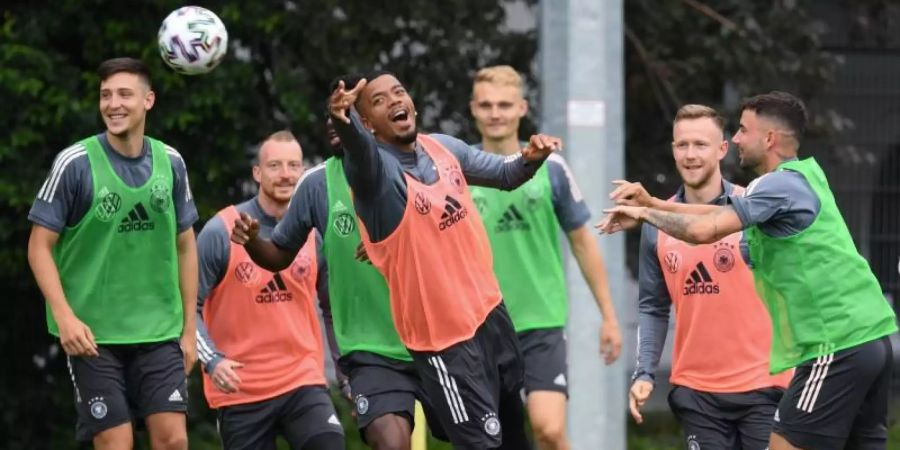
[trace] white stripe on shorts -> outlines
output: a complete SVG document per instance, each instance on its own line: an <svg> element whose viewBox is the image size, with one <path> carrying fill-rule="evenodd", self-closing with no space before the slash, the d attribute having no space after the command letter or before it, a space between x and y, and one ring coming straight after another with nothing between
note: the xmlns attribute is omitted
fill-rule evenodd
<svg viewBox="0 0 900 450"><path fill-rule="evenodd" d="M440 356L434 356L429 359L429 364L435 367L438 378L444 392L451 414L454 424L457 424L468 421L467 411L459 394L457 385L455 379L449 374L443 361Z"/></svg>
<svg viewBox="0 0 900 450"><path fill-rule="evenodd" d="M834 358L834 353L823 355L818 357L812 368L809 376L805 384L799 400L797 404L797 408L811 414L816 399L826 376L830 365Z"/></svg>

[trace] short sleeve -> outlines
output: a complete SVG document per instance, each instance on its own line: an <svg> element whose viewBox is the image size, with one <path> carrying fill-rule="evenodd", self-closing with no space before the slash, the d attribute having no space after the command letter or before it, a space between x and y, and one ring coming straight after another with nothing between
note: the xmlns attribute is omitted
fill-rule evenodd
<svg viewBox="0 0 900 450"><path fill-rule="evenodd" d="M559 224L563 231L568 233L585 225L590 219L590 212L569 167L563 158L556 154L551 154L546 161L548 168L552 192L553 207Z"/></svg>

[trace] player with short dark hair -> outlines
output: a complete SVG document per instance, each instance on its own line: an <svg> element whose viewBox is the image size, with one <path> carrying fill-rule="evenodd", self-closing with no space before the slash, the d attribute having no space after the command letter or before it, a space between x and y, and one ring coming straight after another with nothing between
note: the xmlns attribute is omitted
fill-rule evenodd
<svg viewBox="0 0 900 450"><path fill-rule="evenodd" d="M411 445L410 435L414 426L415 400L422 402L433 435L445 439L434 417L409 354L396 332L391 315L388 289L381 274L370 264L356 259L357 249L361 244L352 197L343 169L343 149L329 117L326 121L330 157L323 163L307 171L299 182L292 201L285 216L274 229L270 240L259 236L246 249L257 264L275 269L282 267L296 255L303 243L302 237L314 228L323 234L321 273L328 272L319 287L319 297L328 301L335 344L332 350L339 352L338 365L345 376L339 376L342 390L354 404L357 425L362 439L372 448L409 449ZM340 80L354 84L361 76L345 74L331 83L332 90Z"/></svg>
<svg viewBox="0 0 900 450"><path fill-rule="evenodd" d="M752 97L743 103L739 129L732 139L739 150L741 165L761 175L749 185L743 195L729 195L728 205L691 205L660 201L650 196L639 184L626 183L615 190L611 197L622 205L606 210L609 214L598 226L605 232L615 232L646 222L676 238L690 243L711 243L745 228L756 289L768 308L774 328L769 370L775 374L796 366L795 374L775 413L770 450L802 448L829 449L856 448L886 448L888 405L893 358L889 335L897 331L896 318L866 260L858 253L822 170L814 158L797 159L807 115L804 104L791 94L777 91Z"/></svg>
<svg viewBox="0 0 900 450"><path fill-rule="evenodd" d="M184 162L177 150L144 134L146 115L156 101L144 63L127 57L104 61L97 70L100 76L99 109L107 131L82 140L59 153L28 214L33 225L28 248L29 263L46 301L49 333L59 337L67 358L74 389L77 414L76 437L101 449L125 449L133 446L132 420L144 419L153 449L186 449L187 376L196 360L196 326L194 305L197 288L196 244L192 226L198 217L191 194Z"/></svg>
<svg viewBox="0 0 900 450"><path fill-rule="evenodd" d="M349 91L342 81L331 97L330 113L345 150L344 171L353 192L361 237L370 260L384 276L389 288L393 319L403 343L410 351L428 397L452 443L460 448L528 448L519 390L522 382L521 356L512 324L501 302L500 292L491 270L491 254L485 233L467 189L467 181L512 189L528 179L550 153L561 145L557 139L542 135L534 136L521 156L505 158L477 151L450 136L417 134L415 107L403 86L394 75L382 74L368 81L364 79ZM253 241L253 223L247 218L239 238Z"/></svg>

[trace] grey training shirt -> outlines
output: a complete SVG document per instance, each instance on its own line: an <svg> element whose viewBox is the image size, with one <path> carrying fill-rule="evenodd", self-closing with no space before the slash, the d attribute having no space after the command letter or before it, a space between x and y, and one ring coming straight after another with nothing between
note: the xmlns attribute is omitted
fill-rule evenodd
<svg viewBox="0 0 900 450"><path fill-rule="evenodd" d="M796 171L785 170L764 174L750 183L742 196L731 195L729 200L745 228L755 225L765 234L775 237L784 237L794 235L807 228L815 219L820 209L820 201L804 176Z"/></svg>
<svg viewBox="0 0 900 450"><path fill-rule="evenodd" d="M657 251L658 229L646 223L642 226L639 253L639 285L638 316L639 334L637 367L634 374L634 379L653 381L655 374L665 343L668 330L671 306L672 302L659 261ZM709 204L725 205L734 188L732 183L722 180L722 194ZM747 263L749 261L749 251L745 239L742 237L740 244L741 255ZM674 201L685 204L683 185L676 193Z"/></svg>
<svg viewBox="0 0 900 450"><path fill-rule="evenodd" d="M199 264L199 281L197 302L198 356L207 372L211 373L225 355L219 351L210 336L202 317L203 308L207 297L225 276L230 257L231 240L226 226L220 216L216 215L208 221L199 234L197 241ZM277 222L275 218L266 214L259 205L257 196L235 206L239 212L246 213L259 221L260 227L259 238L269 238ZM327 303L319 296L320 303L327 328L330 324L330 312ZM317 250L317 262L321 268L323 256ZM321 291L322 273L317 281L317 290ZM317 234L317 248L321 246L321 237ZM328 333L329 344L334 343ZM306 242L307 233L302 239ZM260 332L266 332L261 327Z"/></svg>
<svg viewBox="0 0 900 450"><path fill-rule="evenodd" d="M351 125L339 120L333 122L346 152L343 159L346 176L354 194L354 203L358 214L374 242L383 240L397 228L405 212L407 190L404 172L427 185L435 183L438 177L433 161L417 143L415 152L406 152L392 146L379 142L362 125L358 114L353 109L350 114ZM519 155L504 157L480 151L455 138L439 134L429 135L438 141L457 158L464 176L469 184L478 185L508 190L514 189L532 177L541 163L528 163Z"/></svg>
<svg viewBox="0 0 900 450"><path fill-rule="evenodd" d="M28 220L60 234L65 228L77 225L91 206L93 198L93 187L91 167L85 147L78 145L73 145L58 154L46 179L36 197L28 216ZM105 132L97 135L114 171L124 183L131 187L141 187L149 178L152 171L152 151L149 142L145 137L141 155L136 158L125 157L112 149ZM178 232L181 233L191 227L198 219L198 213L193 200L184 161L179 153L171 147L165 146L172 166L173 176L173 203L175 210Z"/></svg>

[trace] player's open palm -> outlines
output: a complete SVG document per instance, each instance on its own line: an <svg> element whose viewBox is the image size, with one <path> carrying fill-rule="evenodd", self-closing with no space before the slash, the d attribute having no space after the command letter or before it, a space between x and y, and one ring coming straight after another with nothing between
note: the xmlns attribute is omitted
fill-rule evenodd
<svg viewBox="0 0 900 450"><path fill-rule="evenodd" d="M75 316L71 315L70 317L57 321L58 325L60 341L65 353L70 356L90 356L94 357L99 356L98 348L90 328Z"/></svg>
<svg viewBox="0 0 900 450"><path fill-rule="evenodd" d="M225 358L216 365L211 375L211 378L216 388L225 393L234 393L240 390L241 379L237 372L237 369L244 368L243 364L233 360Z"/></svg>
<svg viewBox="0 0 900 450"><path fill-rule="evenodd" d="M343 80L339 81L337 86L330 96L329 103L329 113L334 120L339 120L347 124L350 124L349 112L350 108L356 101L360 93L367 83L367 79L361 79L352 89L348 90L345 85Z"/></svg>
<svg viewBox="0 0 900 450"><path fill-rule="evenodd" d="M618 205L652 207L654 199L639 182L629 182L625 180L614 180L613 183L617 187L610 193L609 197Z"/></svg>
<svg viewBox="0 0 900 450"><path fill-rule="evenodd" d="M607 214L595 227L601 234L610 234L635 228L640 224L641 211L642 207L620 206L604 210Z"/></svg>
<svg viewBox="0 0 900 450"><path fill-rule="evenodd" d="M629 406L631 414L636 422L636 423L640 424L644 421L640 411L650 396L654 388L653 383L645 380L636 380L632 385L629 394Z"/></svg>
<svg viewBox="0 0 900 450"><path fill-rule="evenodd" d="M241 245L245 245L250 241L256 238L259 232L259 222L246 213L241 213L239 217L235 221L231 236L231 240L237 244Z"/></svg>

